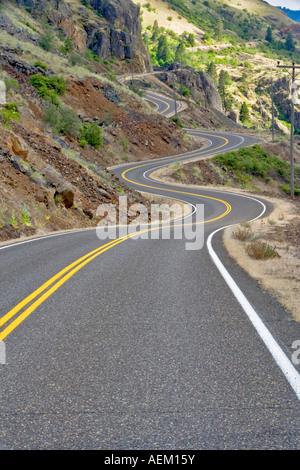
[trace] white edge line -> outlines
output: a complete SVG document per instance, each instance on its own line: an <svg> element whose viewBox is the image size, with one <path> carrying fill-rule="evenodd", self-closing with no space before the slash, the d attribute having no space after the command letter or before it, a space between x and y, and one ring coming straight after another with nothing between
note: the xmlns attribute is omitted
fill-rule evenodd
<svg viewBox="0 0 300 470"><path fill-rule="evenodd" d="M215 234L224 229L233 226L229 225L218 229L209 235L207 242L207 249L213 261L226 283L245 312L255 329L266 346L292 388L296 394L299 401L300 399L300 375L274 338L261 319L250 303L224 266L215 252L212 247L212 239ZM250 222L259 218L266 212L266 206L260 201L254 198L248 196L244 196L259 202L263 205L263 210L261 214Z"/></svg>
<svg viewBox="0 0 300 470"><path fill-rule="evenodd" d="M65 235L69 235L76 234L82 232L96 230L96 226L91 228L72 230L65 232L40 236L41 237L36 237L18 242L8 244L1 247L0 246L0 250L1 250L14 247L20 245L37 241L46 239Z"/></svg>
<svg viewBox="0 0 300 470"><path fill-rule="evenodd" d="M231 225L219 228L209 235L207 241L207 249L214 263L228 286L247 315L253 326L268 349L277 364L286 378L288 382L296 394L299 401L300 399L300 375L274 338L261 319L248 300L224 266L215 252L212 247L212 239L215 234L222 230L231 226ZM262 212L255 218L250 221L251 222L262 217L266 210L265 204L257 199L250 196L242 195L238 195L240 196L254 200L261 204L263 208ZM149 171L145 171L144 176L147 179L146 175ZM240 136L242 139L242 143L245 139ZM236 144L233 148L240 144ZM225 149L226 151L231 149Z"/></svg>

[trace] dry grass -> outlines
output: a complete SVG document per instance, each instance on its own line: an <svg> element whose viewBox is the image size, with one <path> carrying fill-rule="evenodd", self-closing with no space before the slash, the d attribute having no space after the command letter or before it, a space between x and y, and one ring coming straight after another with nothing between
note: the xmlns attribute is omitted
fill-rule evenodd
<svg viewBox="0 0 300 470"><path fill-rule="evenodd" d="M246 250L247 254L253 259L258 260L262 260L271 259L277 257L281 257L274 246L272 246L267 243L260 240L257 240L247 245Z"/></svg>
<svg viewBox="0 0 300 470"><path fill-rule="evenodd" d="M243 242L248 241L253 237L253 233L250 224L241 224L241 225L237 227L235 231L232 232L232 237L235 239Z"/></svg>
<svg viewBox="0 0 300 470"><path fill-rule="evenodd" d="M246 238L247 230L251 230L256 238L254 241L242 240L232 234L239 233L239 228L235 227L231 227L225 230L223 240L228 252L235 261L252 277L258 281L263 288L271 293L292 315L297 322L300 322L300 277L299 246L288 245L286 241L285 230L291 220L298 216L291 202L280 199L270 198L263 197L269 200L274 205L274 210L271 215L271 219L261 219L252 223L250 229L241 229ZM273 236L274 224L269 223L269 220L276 222L277 231L275 241ZM274 241L277 246L272 246ZM268 243L272 239L272 245Z"/></svg>
<svg viewBox="0 0 300 470"><path fill-rule="evenodd" d="M204 32L191 23L187 22L189 21L183 17L180 17L178 13L170 8L170 6L165 2L161 0L149 0L145 1L133 0L133 3L141 5L141 10L143 17L143 27L145 28L149 25L153 25L154 21L157 20L160 27L164 27L172 30L177 34L181 35L184 31L188 31L195 34L196 43L199 38L203 36ZM147 8L142 6L149 2L156 11L148 11ZM171 21L168 20L169 17L173 17Z"/></svg>

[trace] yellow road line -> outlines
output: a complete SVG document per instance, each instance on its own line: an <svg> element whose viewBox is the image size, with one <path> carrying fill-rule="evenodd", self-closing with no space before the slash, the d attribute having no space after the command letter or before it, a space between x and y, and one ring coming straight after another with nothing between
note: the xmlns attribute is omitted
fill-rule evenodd
<svg viewBox="0 0 300 470"><path fill-rule="evenodd" d="M146 166L152 165L154 163L152 162L148 163L135 166L124 171L121 176L126 181L142 187L153 189L158 189L163 191L182 194L206 198L210 199L215 200L224 204L227 205L226 201L216 198L214 198L210 196L201 195L193 193L177 190L158 187L135 182L126 177L126 175L129 171ZM229 141L224 137L219 136L215 136L225 140L225 143L211 150L213 151L217 150L223 147L228 144ZM200 153L193 154L193 157L196 157L204 153L206 153L205 149L204 151L198 152ZM175 157L171 157L173 161L176 159L180 159L184 158L183 156ZM210 136L214 136L212 135L206 134L206 135Z"/></svg>
<svg viewBox="0 0 300 470"><path fill-rule="evenodd" d="M127 180L126 173L128 172L135 169L140 168L154 164L152 160L151 162L140 164L136 166L130 168L126 170L122 173L122 177L127 181L135 184L153 189L159 189L167 191L171 191L172 190L167 190L164 188L160 188L144 185L140 183L137 183L128 179ZM169 157L165 158L162 162L168 161L170 160L174 161L177 160L181 160L185 158L191 158L197 157L201 155L207 151L205 149L200 152L196 153L194 153L189 157L189 155L182 155L175 157ZM225 137L207 134L205 134L205 135L213 137L217 137L223 139L225 142L221 145L211 150L212 151L218 150L228 144L230 142ZM188 194L190 193L185 193Z"/></svg>
<svg viewBox="0 0 300 470"><path fill-rule="evenodd" d="M95 253L103 249L108 246L112 245L117 240L113 240L105 245L96 249L84 256L72 263L68 266L59 272L36 290L28 296L22 301L18 304L4 316L0 320L0 327L4 325L8 321L17 313L40 294L63 275L71 269L73 268L81 262L88 258Z"/></svg>
<svg viewBox="0 0 300 470"><path fill-rule="evenodd" d="M155 97L155 100L159 101L167 105L167 108L162 111L161 112L163 113L167 111L170 107L169 103L168 103L165 101L161 99L159 99ZM150 98L154 98L150 95L149 96Z"/></svg>
<svg viewBox="0 0 300 470"><path fill-rule="evenodd" d="M22 322L40 305L77 272L81 269L87 264L98 256L111 248L116 245L126 240L129 237L127 236L120 239L115 240L111 243L107 244L105 248L100 251L87 259L70 271L45 293L29 307L20 315L5 329L0 333L0 342L5 338Z"/></svg>
<svg viewBox="0 0 300 470"><path fill-rule="evenodd" d="M69 272L40 297L3 330L0 334L0 341L2 341L33 312L37 308L75 274L93 260L108 250L130 238L132 238L140 234L164 228L170 228L174 225L164 226L162 225L158 227L142 230L115 240L92 252L76 261L60 272L44 284L38 289L25 299L9 312L1 319L1 326L10 319L32 300L35 298L54 282L54 280L62 276L67 270ZM230 205L226 202L227 210L222 215L214 219L202 222L185 224L185 226L197 225L205 223L211 222L225 216L231 209ZM71 271L70 268L74 266L75 266Z"/></svg>

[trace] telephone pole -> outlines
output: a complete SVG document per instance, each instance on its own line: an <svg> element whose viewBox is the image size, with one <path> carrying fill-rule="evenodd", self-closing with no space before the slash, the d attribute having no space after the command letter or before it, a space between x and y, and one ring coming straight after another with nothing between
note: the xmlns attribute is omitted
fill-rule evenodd
<svg viewBox="0 0 300 470"><path fill-rule="evenodd" d="M292 95L291 106L291 125L290 148L290 191L291 197L294 197L294 131L295 115L295 111L294 98ZM300 66L296 66L294 62L289 66L280 65L279 60L277 63L277 68L283 68L292 78L292 92L293 92L295 80L297 76L298 76L300 72L296 75L296 70L300 68ZM288 71L291 70L292 74Z"/></svg>
<svg viewBox="0 0 300 470"><path fill-rule="evenodd" d="M172 82L173 88L174 97L175 111L175 116L177 119L177 108L176 91L176 86L175 88L176 80L176 74L171 73L170 76Z"/></svg>

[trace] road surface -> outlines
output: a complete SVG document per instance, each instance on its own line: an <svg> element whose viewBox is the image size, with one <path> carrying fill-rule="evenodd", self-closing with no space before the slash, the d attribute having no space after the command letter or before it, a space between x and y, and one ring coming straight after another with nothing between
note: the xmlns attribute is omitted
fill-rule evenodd
<svg viewBox="0 0 300 470"><path fill-rule="evenodd" d="M115 174L137 189L186 201L194 209L185 222L195 228L197 213L204 204L204 220L196 226L203 228L204 244L200 250L186 249L187 239L154 239L150 230L146 239L117 238L113 240L98 240L95 230L77 231L0 248L1 277L0 288L1 305L0 340L5 347L6 363L0 365L0 447L7 449L179 449L299 449L299 365L292 364L293 342L300 339L300 325L295 323L280 305L243 272L227 255L222 244L222 227L258 217L270 208L262 201L228 193L163 185L150 179L152 170L164 164L194 157L204 156L253 143L250 138L213 132L200 132L207 141L207 148L191 154L128 165L114 169Z"/></svg>

